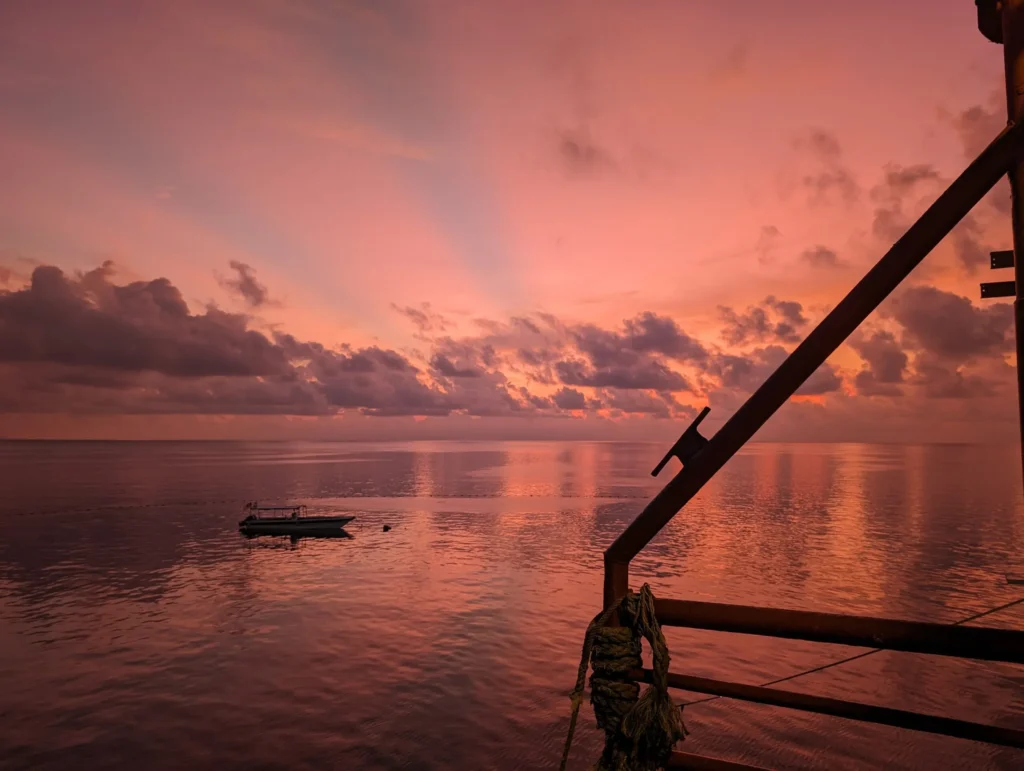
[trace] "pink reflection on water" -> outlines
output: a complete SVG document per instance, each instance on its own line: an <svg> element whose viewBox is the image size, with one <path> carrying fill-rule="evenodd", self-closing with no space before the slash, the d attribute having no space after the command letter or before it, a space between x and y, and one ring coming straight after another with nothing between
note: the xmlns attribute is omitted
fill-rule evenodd
<svg viewBox="0 0 1024 771"><path fill-rule="evenodd" d="M584 629L600 603L601 553L665 480L648 477L663 448L643 445L483 443L396 447L325 445L299 447L303 463L263 463L269 457L288 459L288 445L55 446L27 451L0 447L0 475L22 493L2 503L6 540L0 543L0 741L10 768L244 768L544 768L558 761ZM1001 572L1018 558L1022 529L1014 453L988 449L789 445L755 446L736 460L634 561L633 585L647 580L661 596L949 621L1009 599ZM939 757L954 767L1019 769L1021 753L721 700L687 709L688 749L765 765L829 768L935 768ZM795 689L1020 727L1024 718L1021 668L883 654L786 685ZM850 649L673 629L667 631L675 671L758 683L843 657ZM309 501L325 509L356 511L351 540L242 539L235 530L237 503L260 498ZM586 711L572 767L587 768L600 740ZM990 622L1024 627L1019 610ZM964 491L965 472L984 481L972 492Z"/></svg>

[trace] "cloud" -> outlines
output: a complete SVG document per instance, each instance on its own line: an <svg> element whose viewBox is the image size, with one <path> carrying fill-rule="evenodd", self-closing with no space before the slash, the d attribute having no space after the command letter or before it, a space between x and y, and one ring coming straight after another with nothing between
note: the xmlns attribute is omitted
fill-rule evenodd
<svg viewBox="0 0 1024 771"><path fill-rule="evenodd" d="M445 339L436 346L429 370L423 372L402 354L378 347L332 349L279 332L271 339L248 327L249 317L212 308L193 314L177 289L166 278L117 284L112 263L106 263L98 269L70 277L51 265L36 268L27 287L0 293L0 367L3 371L0 406L7 411L235 414L280 414L311 415L356 410L370 416L476 414L524 414L555 407L547 398L509 385L504 375L492 368L498 364L493 348L485 344L475 348Z"/></svg>
<svg viewBox="0 0 1024 771"><path fill-rule="evenodd" d="M1005 97L1001 92L994 92L988 104L975 105L953 116L951 122L961 141L965 156L972 159L981 153L1007 125Z"/></svg>
<svg viewBox="0 0 1024 771"><path fill-rule="evenodd" d="M804 262L815 268L835 268L842 267L844 263L839 258L837 253L832 249L821 245L817 245L806 249L800 254L800 259Z"/></svg>
<svg viewBox="0 0 1024 771"><path fill-rule="evenodd" d="M808 153L819 168L813 172L804 175L800 183L810 195L812 204L819 204L831 200L835 194L847 204L855 202L860 197L860 188L851 171L844 164L842 150L836 136L830 132L817 128L811 130L807 135L798 139L795 144L797 148Z"/></svg>
<svg viewBox="0 0 1024 771"><path fill-rule="evenodd" d="M600 391L601 398L614 413L648 415L663 419L672 417L681 407L671 394L666 392L656 393L637 390L623 390L615 388L607 388Z"/></svg>
<svg viewBox="0 0 1024 771"><path fill-rule="evenodd" d="M470 367L460 369L445 355L438 353L433 356L431 360L431 368L436 372L443 377L452 378L479 377L483 374L482 370Z"/></svg>
<svg viewBox="0 0 1024 771"><path fill-rule="evenodd" d="M646 353L657 353L679 361L699 363L707 359L708 352L702 344L682 331L674 320L648 311L624 322L624 333L619 336L620 341L634 350Z"/></svg>
<svg viewBox="0 0 1024 771"><path fill-rule="evenodd" d="M694 388L684 376L670 369L662 362L645 360L637 357L629 363L611 364L601 367L594 367L579 359L571 359L558 362L555 366L559 381L567 385L625 389L649 389L667 391L690 391Z"/></svg>
<svg viewBox="0 0 1024 771"><path fill-rule="evenodd" d="M277 334L276 341L294 363L296 376L314 383L331 407L341 409L358 409L369 415L447 415L459 406L450 394L421 380L418 368L397 352L374 347L355 350L332 350L318 343L302 342L287 334Z"/></svg>
<svg viewBox="0 0 1024 771"><path fill-rule="evenodd" d="M52 266L37 267L24 287L0 290L0 411L10 413L260 415L330 416L350 412L370 417L580 417L668 419L692 415L695 408L677 399L688 393L723 410L734 409L778 368L809 322L802 304L770 297L742 313L723 309L725 349L703 343L683 330L674 319L646 310L611 326L568 322L546 313L474 321L475 335L424 337L430 347L416 360L384 347L327 346L279 331L268 336L250 327L251 317L207 307L192 311L169 279L121 282L110 262L90 271L69 275ZM855 336L849 343L864 363L860 372L850 374L852 392L844 396L844 373L826 362L796 393L826 404L858 397L911 395L948 400L997 394L1012 374L1004 356L1011 351L1012 312L1008 304L975 307L968 299L933 287L915 286L901 292L882 310L879 326ZM435 331L434 310L427 305L399 310L423 330Z"/></svg>
<svg viewBox="0 0 1024 771"><path fill-rule="evenodd" d="M904 383L909 358L893 334L886 331L876 331L870 335L860 333L851 338L850 345L868 365L854 377L854 383L859 393L868 396L899 396L903 394L900 384Z"/></svg>
<svg viewBox="0 0 1024 771"><path fill-rule="evenodd" d="M150 371L172 376L255 376L278 375L290 370L284 353L258 332L247 329L247 318L210 307L201 314L191 314L179 290L164 278L118 286L109 282L114 267L110 262L76 279L68 278L58 267L40 266L33 271L29 285L19 290L0 293L0 362L46 363L137 372Z"/></svg>
<svg viewBox="0 0 1024 771"><path fill-rule="evenodd" d="M742 355L724 353L715 357L709 371L718 378L720 388L745 394L753 393L779 366L790 353L780 345L770 345L755 349ZM821 395L839 391L842 386L842 378L830 364L826 362L814 372L796 392L796 395L807 396Z"/></svg>
<svg viewBox="0 0 1024 771"><path fill-rule="evenodd" d="M881 318L896 325L895 331L882 330L856 335L849 344L868 365L853 379L858 393L865 396L905 396L908 386L925 398L948 399L986 398L997 395L1010 379L1012 372L1004 357L1013 350L1013 321L1012 306L1006 302L978 308L966 297L930 286L914 286L900 292L882 309Z"/></svg>
<svg viewBox="0 0 1024 771"><path fill-rule="evenodd" d="M583 410L586 406L586 398L581 392L571 388L563 387L552 396L554 402L559 408L567 410Z"/></svg>
<svg viewBox="0 0 1024 771"><path fill-rule="evenodd" d="M923 353L915 358L913 384L921 387L927 397L938 399L966 399L990 397L997 394L999 383L989 378L968 372L965 368L953 365L949 361L928 353Z"/></svg>
<svg viewBox="0 0 1024 771"><path fill-rule="evenodd" d="M879 382L884 383L903 383L908 357L892 334L885 331L877 331L869 336L861 334L852 339L850 345L866 363Z"/></svg>
<svg viewBox="0 0 1024 771"><path fill-rule="evenodd" d="M893 242L901 238L912 223L911 215L906 209L916 207L918 201L910 199L922 183L942 182L943 178L932 166L925 164L902 166L898 164L889 164L884 168L882 181L871 190L870 196L876 205L872 226L872 233L883 242Z"/></svg>
<svg viewBox="0 0 1024 771"><path fill-rule="evenodd" d="M269 298L267 287L256 279L254 269L250 266L239 261L231 260L229 266L236 274L236 278L219 278L219 283L225 288L233 292L246 302L250 307L257 308L268 304Z"/></svg>
<svg viewBox="0 0 1024 771"><path fill-rule="evenodd" d="M590 136L590 132L583 129L560 132L558 138L558 152L563 164L568 171L575 174L591 174L615 168L616 164L610 153L604 148L598 145Z"/></svg>
<svg viewBox="0 0 1024 771"><path fill-rule="evenodd" d="M968 298L929 286L916 286L908 289L896 296L887 312L903 327L903 346L949 362L960 363L987 356L1000 356L1012 349L1013 312L1010 303L1000 303L982 307L975 306Z"/></svg>
<svg viewBox="0 0 1024 771"><path fill-rule="evenodd" d="M761 227L757 241L754 246L754 250L761 264L768 264L772 262L774 258L774 253L781 235L780 229L773 225L766 225Z"/></svg>
<svg viewBox="0 0 1024 771"><path fill-rule="evenodd" d="M986 104L975 105L952 116L947 116L961 142L965 157L974 160L1007 125L1005 95L1000 88L992 92ZM996 185L990 193L985 196L984 201L993 211L1005 216L1010 214L1012 208L1008 180L1004 177Z"/></svg>
<svg viewBox="0 0 1024 771"><path fill-rule="evenodd" d="M623 322L621 331L607 330L592 324L577 325L568 331L575 348L575 356L555 362L554 368L558 381L570 386L668 391L691 391L693 387L689 380L677 371L671 369L663 359L692 364L701 364L707 361L709 353L703 345L680 329L674 320L647 311Z"/></svg>
<svg viewBox="0 0 1024 771"><path fill-rule="evenodd" d="M794 301L779 301L773 296L769 296L758 306L748 307L747 311L741 314L726 306L719 306L719 315L725 326L721 333L724 340L731 345L737 346L752 342L776 341L781 342L797 342L801 337L798 331L809 323L804 315L802 305Z"/></svg>
<svg viewBox="0 0 1024 771"><path fill-rule="evenodd" d="M732 84L740 81L749 74L750 70L751 47L749 43L738 43L729 50L723 59L713 66L710 72L710 79L717 84Z"/></svg>
<svg viewBox="0 0 1024 771"><path fill-rule="evenodd" d="M969 213L959 222L950 235L954 252L960 264L969 275L974 275L980 269L989 265L992 248L986 244L982 226L975 214Z"/></svg>
<svg viewBox="0 0 1024 771"><path fill-rule="evenodd" d="M411 321L421 333L436 332L444 332L448 329L450 322L442 315L433 310L431 303L423 301L418 308L407 306L402 308L392 302L391 308Z"/></svg>

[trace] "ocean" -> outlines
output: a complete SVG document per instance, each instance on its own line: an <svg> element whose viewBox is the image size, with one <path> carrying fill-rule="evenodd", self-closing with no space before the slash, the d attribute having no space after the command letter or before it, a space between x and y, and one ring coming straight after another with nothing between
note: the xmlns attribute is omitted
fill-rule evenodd
<svg viewBox="0 0 1024 771"><path fill-rule="evenodd" d="M584 631L601 602L602 552L675 471L651 479L662 445L606 443L454 442L391 444L212 442L0 442L0 769L62 769L555 769L560 759ZM632 584L649 583L656 596L950 622L1024 596L1024 587L1006 585L1005 574L1024 574L1024 513L1019 452L1013 446L752 445L734 459L632 564ZM779 769L1021 769L1024 751L720 699L684 709L689 736L677 749ZM786 683L790 689L1024 729L1024 667L920 655L880 653ZM668 628L673 672L759 684L848 656L859 649ZM307 504L311 513L345 511L356 515L347 539L244 538L236 531L242 505L246 501ZM584 769L598 757L601 740L588 703L582 713L569 768ZM984 619L985 625L1024 629L1023 605ZM676 691L679 702L701 697Z"/></svg>

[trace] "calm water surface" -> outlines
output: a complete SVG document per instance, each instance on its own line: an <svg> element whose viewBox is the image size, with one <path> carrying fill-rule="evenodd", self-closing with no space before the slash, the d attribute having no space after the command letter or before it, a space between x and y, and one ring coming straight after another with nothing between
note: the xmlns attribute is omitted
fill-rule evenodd
<svg viewBox="0 0 1024 771"><path fill-rule="evenodd" d="M230 443L8 443L0 443L0 763L3 769L548 769L557 767L584 628L600 604L601 553L665 481L648 477L663 448L638 444L420 443L401 445ZM1022 589L1005 585L1005 573L1024 573L1024 534L1018 457L1012 448L755 445L734 460L634 563L634 585L646 580L662 596L950 622L1013 599ZM1024 752L718 699L684 711L691 736L679 748L782 769L1024 769ZM885 652L787 684L791 688L1024 729L1024 668ZM757 684L850 655L856 649L668 629L674 671ZM306 502L312 512L347 511L357 515L346 540L245 539L235 531L241 502ZM601 745L588 704L574 746L572 768L586 769ZM1020 607L984 620L994 626L1024 628Z"/></svg>

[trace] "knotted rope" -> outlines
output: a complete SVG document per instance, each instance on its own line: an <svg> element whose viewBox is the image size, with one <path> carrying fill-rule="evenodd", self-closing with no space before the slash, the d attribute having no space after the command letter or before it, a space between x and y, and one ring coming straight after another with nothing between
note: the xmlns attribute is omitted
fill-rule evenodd
<svg viewBox="0 0 1024 771"><path fill-rule="evenodd" d="M617 604L598 614L587 627L576 685L570 696L572 705L570 725L560 768L565 770L583 696L588 667L592 663L591 700L598 726L606 732L605 748L595 771L654 771L664 767L675 744L687 734L679 709L668 695L667 676L670 659L666 642L654 613L654 598L649 586L644 584L637 595L629 591ZM653 653L653 684L639 697L639 685L626 679L629 672L642 667L641 638L647 638ZM607 626L616 613L624 626Z"/></svg>

